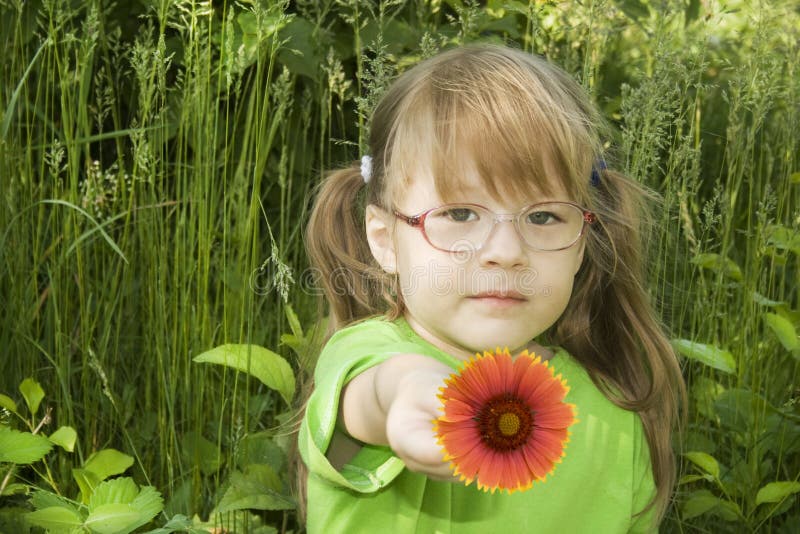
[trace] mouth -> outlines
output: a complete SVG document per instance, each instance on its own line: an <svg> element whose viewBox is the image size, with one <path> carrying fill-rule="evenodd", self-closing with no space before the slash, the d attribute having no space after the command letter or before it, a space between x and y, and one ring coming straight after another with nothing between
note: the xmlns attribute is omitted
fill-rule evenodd
<svg viewBox="0 0 800 534"><path fill-rule="evenodd" d="M489 292L484 292L468 297L472 299L482 299L504 301L518 301L523 302L529 300L520 293L512 291L503 292L497 291L491 291Z"/></svg>

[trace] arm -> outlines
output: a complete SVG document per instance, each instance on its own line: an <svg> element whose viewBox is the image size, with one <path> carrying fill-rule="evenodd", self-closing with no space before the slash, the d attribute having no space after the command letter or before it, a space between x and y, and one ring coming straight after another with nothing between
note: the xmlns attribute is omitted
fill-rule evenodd
<svg viewBox="0 0 800 534"><path fill-rule="evenodd" d="M418 354L399 354L353 378L344 389L340 411L340 415L348 433L362 442L379 445L388 445L408 468L434 478L452 480L451 471L435 438L431 421L440 415L438 394L446 377L453 372L451 368L429 357Z"/></svg>

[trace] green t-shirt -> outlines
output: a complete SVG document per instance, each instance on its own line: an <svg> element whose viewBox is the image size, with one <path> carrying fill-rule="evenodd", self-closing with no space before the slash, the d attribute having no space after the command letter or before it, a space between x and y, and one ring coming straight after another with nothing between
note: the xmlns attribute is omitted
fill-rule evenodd
<svg viewBox="0 0 800 534"><path fill-rule="evenodd" d="M315 372L315 389L309 399L299 435L299 450L310 472L307 482L307 528L309 533L447 533L460 534L496 532L511 533L593 533L654 532L652 512L633 517L645 507L655 492L647 444L638 415L615 406L598 390L582 367L564 350L556 347L550 365L567 380L570 389L565 401L576 404L578 421L572 427L565 457L544 483L537 483L528 491L485 493L472 485L435 481L407 469L387 446L364 445L350 462L337 471L325 456L334 433L339 431L336 420L341 392L348 380L398 353L421 353L458 369L462 363L418 336L402 318L392 322L376 317L336 331L322 351Z"/></svg>

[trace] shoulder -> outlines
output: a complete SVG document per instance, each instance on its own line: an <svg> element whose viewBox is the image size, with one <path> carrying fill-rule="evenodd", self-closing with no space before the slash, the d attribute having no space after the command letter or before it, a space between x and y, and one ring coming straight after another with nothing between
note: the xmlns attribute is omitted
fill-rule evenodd
<svg viewBox="0 0 800 534"><path fill-rule="evenodd" d="M351 324L335 332L326 343L320 355L321 359L332 353L336 353L343 350L349 353L387 349L405 340L401 330L395 323L379 316L366 319Z"/></svg>

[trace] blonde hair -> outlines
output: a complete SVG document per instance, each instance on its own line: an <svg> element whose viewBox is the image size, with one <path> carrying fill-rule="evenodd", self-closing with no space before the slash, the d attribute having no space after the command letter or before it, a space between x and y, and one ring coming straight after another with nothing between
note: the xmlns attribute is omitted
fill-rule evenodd
<svg viewBox="0 0 800 534"><path fill-rule="evenodd" d="M366 204L392 207L418 168L431 168L437 192L445 201L458 187L466 162L475 166L488 192L497 199L509 195L528 197L535 190L547 194L555 184L597 216L599 223L591 226L586 236L585 256L567 309L546 334L547 341L564 347L582 364L599 388L617 405L640 414L649 446L657 493L651 504L661 518L669 502L676 472L670 439L686 389L674 354L642 284L645 274L643 223L647 221L645 207L652 194L617 172L603 170L598 185L590 187L589 178L601 152L599 113L581 87L563 71L544 60L518 50L492 45L472 45L446 51L411 68L390 86L373 113L369 146L373 159L371 181L365 186L357 162L328 176L320 186L305 236L311 264L318 269L329 308L329 324L331 331L374 315L401 316L404 306L393 277L383 272L372 256L366 240L363 217Z"/></svg>

